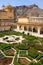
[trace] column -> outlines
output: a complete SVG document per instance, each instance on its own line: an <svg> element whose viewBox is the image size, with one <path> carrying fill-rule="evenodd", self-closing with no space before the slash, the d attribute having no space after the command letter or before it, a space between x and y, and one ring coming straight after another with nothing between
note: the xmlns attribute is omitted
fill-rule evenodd
<svg viewBox="0 0 43 65"><path fill-rule="evenodd" d="M17 31L19 31L19 25L17 25Z"/></svg>
<svg viewBox="0 0 43 65"><path fill-rule="evenodd" d="M31 34L34 35L33 28L35 27L31 27L32 29Z"/></svg>
<svg viewBox="0 0 43 65"><path fill-rule="evenodd" d="M38 28L38 35L40 35L40 28Z"/></svg>
<svg viewBox="0 0 43 65"><path fill-rule="evenodd" d="M24 26L22 26L22 31L24 31Z"/></svg>

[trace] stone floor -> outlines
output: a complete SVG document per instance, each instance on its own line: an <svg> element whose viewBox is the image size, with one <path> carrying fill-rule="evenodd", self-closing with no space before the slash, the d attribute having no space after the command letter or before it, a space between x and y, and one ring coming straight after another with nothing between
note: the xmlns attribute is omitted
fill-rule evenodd
<svg viewBox="0 0 43 65"><path fill-rule="evenodd" d="M15 43L21 43L23 39L24 40L25 39L21 36L11 35L9 36L5 36L0 38L0 43L6 43L10 42L10 44Z"/></svg>

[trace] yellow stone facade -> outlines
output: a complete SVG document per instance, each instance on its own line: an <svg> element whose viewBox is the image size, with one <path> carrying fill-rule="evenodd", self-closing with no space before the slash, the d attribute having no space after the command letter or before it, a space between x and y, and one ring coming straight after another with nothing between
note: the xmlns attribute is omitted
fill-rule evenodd
<svg viewBox="0 0 43 65"><path fill-rule="evenodd" d="M22 18L18 18L18 23L28 23L29 22L28 18L24 17L20 17Z"/></svg>
<svg viewBox="0 0 43 65"><path fill-rule="evenodd" d="M3 8L4 9L0 10L0 31L7 30L12 29L10 30L18 31L25 34L29 34L37 37L43 37L43 17L39 17L33 16L35 17L31 16L27 17L29 16L22 16L15 18L17 19L16 23L14 19L15 19L14 11L14 7L13 7L10 5L7 6L3 6Z"/></svg>
<svg viewBox="0 0 43 65"><path fill-rule="evenodd" d="M37 37L43 37L43 17L29 17L31 18L27 17L22 17L24 18L20 17L19 16L18 21L16 25L17 28L13 30L15 30L25 34L29 34Z"/></svg>
<svg viewBox="0 0 43 65"><path fill-rule="evenodd" d="M1 11L0 9L0 19L14 19L14 10L12 6L8 5L9 6L4 6L4 9L3 7Z"/></svg>

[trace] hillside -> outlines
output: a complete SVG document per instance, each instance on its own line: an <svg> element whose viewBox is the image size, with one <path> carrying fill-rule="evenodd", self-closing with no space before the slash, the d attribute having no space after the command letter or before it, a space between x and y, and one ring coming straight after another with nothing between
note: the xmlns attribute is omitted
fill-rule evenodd
<svg viewBox="0 0 43 65"><path fill-rule="evenodd" d="M32 16L43 16L43 10L38 7L38 6L34 4L35 5L25 6L16 6L15 9L15 15L18 16L29 16L27 17Z"/></svg>

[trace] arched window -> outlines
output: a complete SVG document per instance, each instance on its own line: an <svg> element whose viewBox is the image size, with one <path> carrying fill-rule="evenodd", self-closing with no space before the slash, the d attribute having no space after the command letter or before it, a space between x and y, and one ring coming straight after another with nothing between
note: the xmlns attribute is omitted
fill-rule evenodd
<svg viewBox="0 0 43 65"><path fill-rule="evenodd" d="M35 28L33 28L33 32L36 32L37 34L38 30L35 26Z"/></svg>
<svg viewBox="0 0 43 65"><path fill-rule="evenodd" d="M43 28L40 29L40 34L43 34Z"/></svg>

